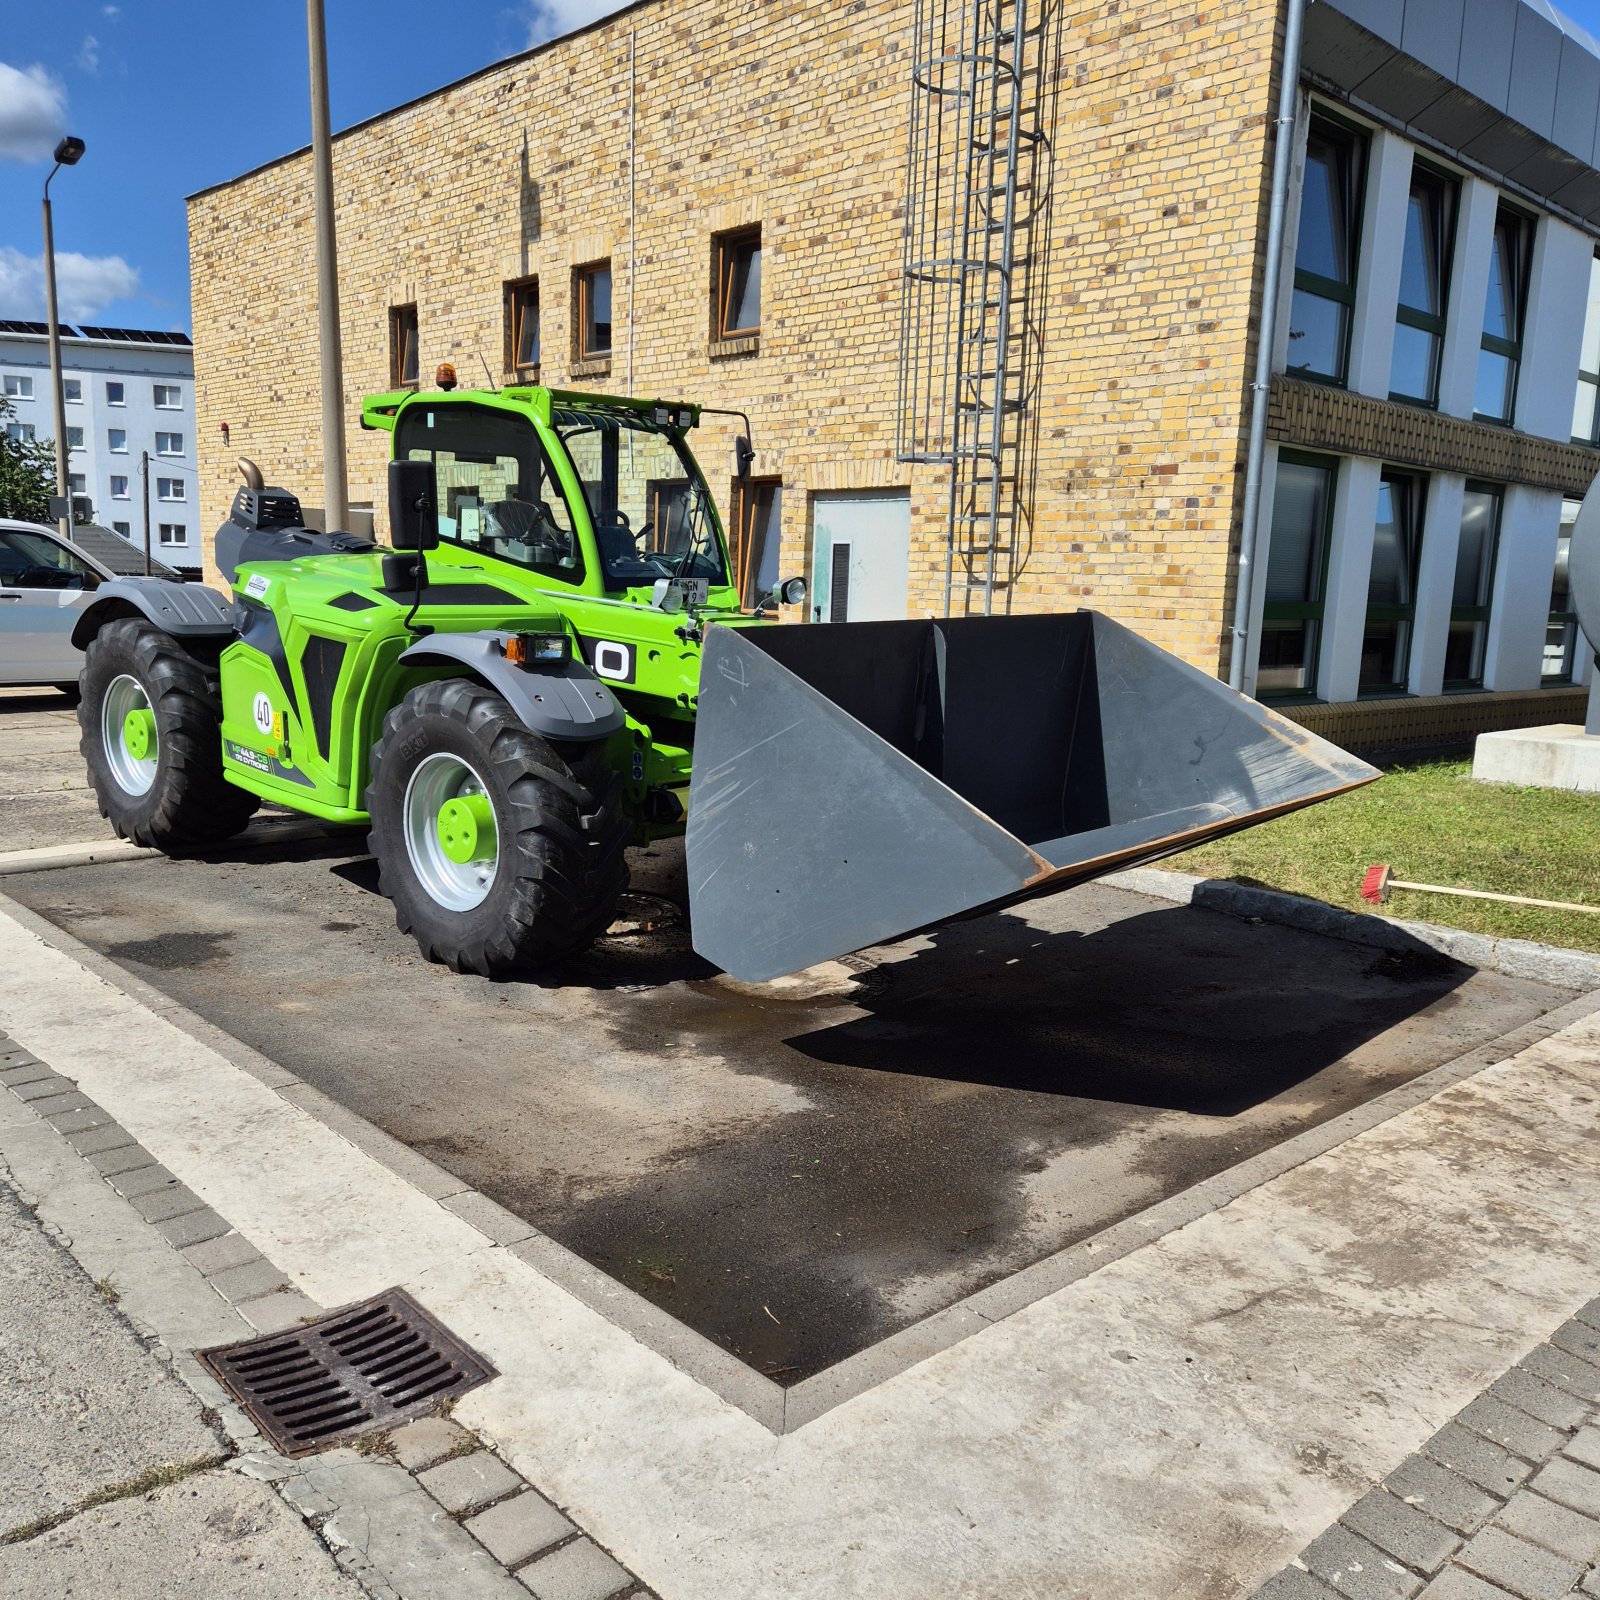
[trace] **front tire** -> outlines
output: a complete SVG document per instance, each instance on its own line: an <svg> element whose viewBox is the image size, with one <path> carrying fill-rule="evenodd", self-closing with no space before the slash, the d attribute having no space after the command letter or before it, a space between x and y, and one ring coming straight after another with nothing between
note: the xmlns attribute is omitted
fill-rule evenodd
<svg viewBox="0 0 1600 1600"><path fill-rule="evenodd" d="M170 852L216 843L241 831L260 804L256 797L225 781L220 748L221 703L216 676L165 632L140 619L124 617L106 625L87 646L79 701L80 747L101 812L120 835L138 845Z"/></svg>
<svg viewBox="0 0 1600 1600"><path fill-rule="evenodd" d="M623 782L606 764L602 744L554 744L528 731L502 697L476 682L456 679L419 686L389 713L372 757L372 776L365 803L372 820L370 848L380 868L380 891L394 902L397 927L415 937L424 956L457 970L497 979L544 966L584 950L609 924L629 877L624 852L633 831L621 805Z"/></svg>

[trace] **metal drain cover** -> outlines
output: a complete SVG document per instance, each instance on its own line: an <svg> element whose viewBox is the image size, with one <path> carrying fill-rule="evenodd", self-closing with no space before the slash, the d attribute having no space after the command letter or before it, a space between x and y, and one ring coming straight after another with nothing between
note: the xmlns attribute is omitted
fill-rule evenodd
<svg viewBox="0 0 1600 1600"><path fill-rule="evenodd" d="M316 1453L425 1413L499 1375L495 1369L454 1337L403 1289L395 1289L333 1312L290 1331L196 1351L197 1358L235 1399L279 1452L291 1459Z"/></svg>

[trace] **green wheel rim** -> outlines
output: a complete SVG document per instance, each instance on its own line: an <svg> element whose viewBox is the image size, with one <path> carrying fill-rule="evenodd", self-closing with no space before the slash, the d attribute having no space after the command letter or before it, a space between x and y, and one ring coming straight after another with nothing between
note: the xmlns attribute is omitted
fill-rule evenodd
<svg viewBox="0 0 1600 1600"><path fill-rule="evenodd" d="M454 754L438 753L424 758L409 778L403 803L403 835L409 862L424 891L439 905L454 912L467 912L484 903L498 873L499 833L493 807L480 774Z"/></svg>
<svg viewBox="0 0 1600 1600"><path fill-rule="evenodd" d="M465 865L492 853L495 829L492 805L482 793L463 793L445 801L440 808L436 826L442 851L447 859L456 865Z"/></svg>
<svg viewBox="0 0 1600 1600"><path fill-rule="evenodd" d="M101 725L102 747L112 779L123 792L132 798L147 794L154 785L159 764L160 742L156 720L148 693L135 677L122 673L107 686L102 704Z"/></svg>

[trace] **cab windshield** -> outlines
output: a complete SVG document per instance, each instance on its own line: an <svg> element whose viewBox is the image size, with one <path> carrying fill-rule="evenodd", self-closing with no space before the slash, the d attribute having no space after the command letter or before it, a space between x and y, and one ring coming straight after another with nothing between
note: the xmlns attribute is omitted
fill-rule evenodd
<svg viewBox="0 0 1600 1600"><path fill-rule="evenodd" d="M661 578L699 578L717 586L729 580L704 481L677 433L635 413L553 408L552 424L569 456L585 496L608 588L619 589L650 584Z"/></svg>

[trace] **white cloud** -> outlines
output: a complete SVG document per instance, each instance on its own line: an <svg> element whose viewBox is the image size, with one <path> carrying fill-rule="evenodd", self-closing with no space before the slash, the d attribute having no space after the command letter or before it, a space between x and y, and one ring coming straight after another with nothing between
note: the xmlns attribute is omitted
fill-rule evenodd
<svg viewBox="0 0 1600 1600"><path fill-rule="evenodd" d="M139 272L119 256L89 257L73 252L58 252L56 258L58 299L61 319L68 322L93 321L110 303L139 293ZM42 321L47 313L42 256L28 257L10 246L0 246L0 317Z"/></svg>
<svg viewBox="0 0 1600 1600"><path fill-rule="evenodd" d="M85 36L75 61L77 66L91 74L99 73L99 42L94 35L90 34Z"/></svg>
<svg viewBox="0 0 1600 1600"><path fill-rule="evenodd" d="M102 15L107 18L113 20L117 19L121 13L121 8L117 5L111 4L102 7Z"/></svg>
<svg viewBox="0 0 1600 1600"><path fill-rule="evenodd" d="M522 15L526 30L526 46L530 48L589 24L598 18L623 8L630 0L523 0Z"/></svg>
<svg viewBox="0 0 1600 1600"><path fill-rule="evenodd" d="M58 81L41 65L18 69L0 61L0 159L30 161L47 159L65 128L65 91Z"/></svg>

